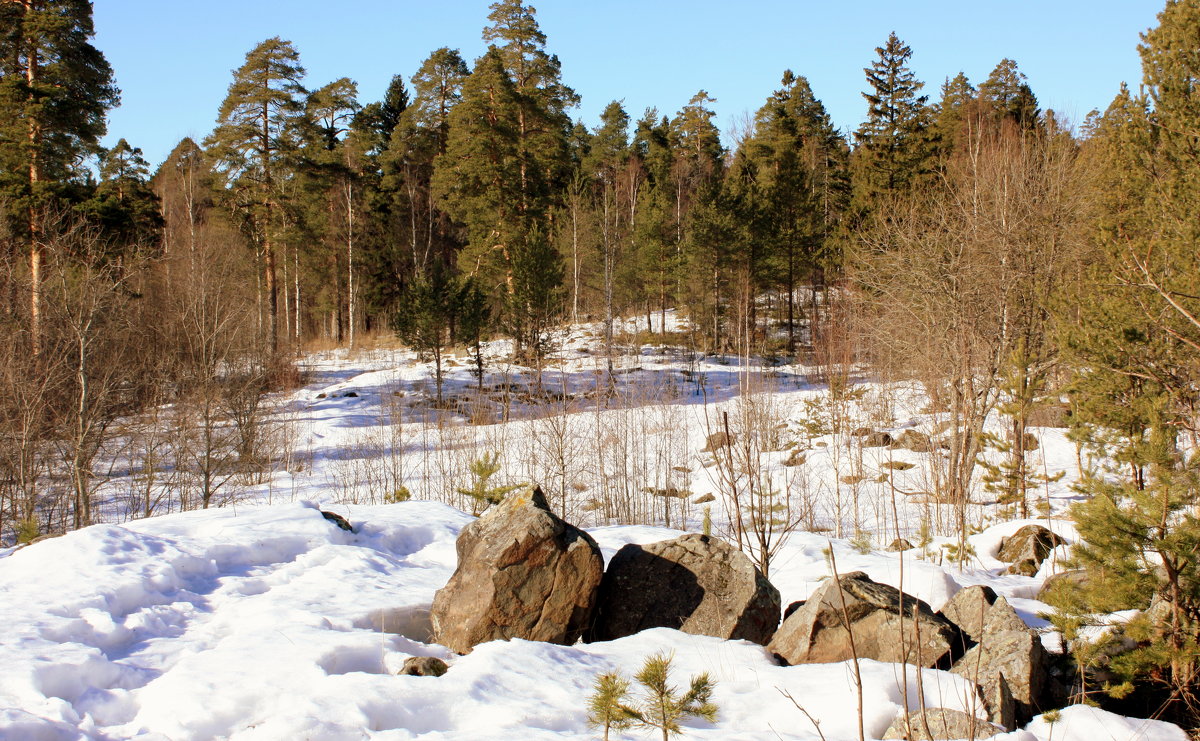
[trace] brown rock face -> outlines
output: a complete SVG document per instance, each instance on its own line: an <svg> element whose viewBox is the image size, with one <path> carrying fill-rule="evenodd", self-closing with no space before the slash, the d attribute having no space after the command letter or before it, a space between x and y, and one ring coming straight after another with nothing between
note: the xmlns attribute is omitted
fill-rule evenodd
<svg viewBox="0 0 1200 741"><path fill-rule="evenodd" d="M1036 574L1042 562L1054 547L1067 542L1046 528L1039 525L1031 524L1021 528L1015 533L1001 542L997 559L1013 564L1008 570L1009 573L1031 576Z"/></svg>
<svg viewBox="0 0 1200 741"><path fill-rule="evenodd" d="M927 604L890 586L874 582L862 572L852 572L841 577L840 581L829 580L787 618L776 633L768 648L789 664L839 662L856 656L887 662L905 662L927 667L948 667L953 658L954 648L962 643L958 628L945 618L933 612ZM919 627L919 643L914 628L914 610ZM853 631L854 647L852 651L849 628ZM845 616L842 605L843 597L845 602Z"/></svg>
<svg viewBox="0 0 1200 741"><path fill-rule="evenodd" d="M779 623L781 603L779 593L743 553L717 538L696 534L687 534L675 539L646 545L625 545L611 560L601 585L595 624L588 641L611 640L656 627L668 627L690 633L728 639L743 639L766 645Z"/></svg>
<svg viewBox="0 0 1200 741"><path fill-rule="evenodd" d="M592 620L597 590L603 571L603 560L598 546L590 536L551 513L541 490L531 487L508 494L503 501L462 530L456 544L459 565L447 585L436 593L430 616L436 641L459 653L467 653L476 645L490 640L516 638L564 644L574 643Z"/></svg>

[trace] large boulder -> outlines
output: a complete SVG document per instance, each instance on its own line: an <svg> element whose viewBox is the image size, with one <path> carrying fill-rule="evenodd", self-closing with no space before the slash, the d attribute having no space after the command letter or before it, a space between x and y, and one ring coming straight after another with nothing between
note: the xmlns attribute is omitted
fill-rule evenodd
<svg viewBox="0 0 1200 741"><path fill-rule="evenodd" d="M888 662L906 662L926 667L948 667L962 641L958 628L947 619L933 612L928 604L887 585L874 582L864 572L852 572L841 577L838 581L830 580L817 589L807 601L787 618L776 633L768 648L788 664L839 662L856 657ZM917 622L919 630L914 630L914 618Z"/></svg>
<svg viewBox="0 0 1200 741"><path fill-rule="evenodd" d="M1019 619L1003 599L999 598L991 607L978 644L965 653L953 667L951 672L972 680L980 687L990 720L1010 728L1025 724L1040 711L1050 664L1050 657L1043 647L1040 638L1022 623L1014 627L1013 618Z"/></svg>
<svg viewBox="0 0 1200 741"><path fill-rule="evenodd" d="M766 645L779 623L781 604L780 593L742 552L717 538L691 533L674 539L645 545L629 544L621 548L611 559L601 585L595 622L587 640L611 640L656 627L674 628L684 632L727 639L743 639Z"/></svg>
<svg viewBox="0 0 1200 741"><path fill-rule="evenodd" d="M529 487L508 494L502 501L462 530L456 543L458 566L446 586L437 592L430 612L435 641L459 653L467 653L477 644L496 639L518 638L564 644L574 643L591 622L604 565L600 549L590 536L553 514L539 488Z"/></svg>
<svg viewBox="0 0 1200 741"><path fill-rule="evenodd" d="M989 586L975 585L960 590L940 609L940 614L960 628L972 642L979 643L984 636L985 624L991 631L1026 630L1027 626L1003 596L999 598Z"/></svg>
<svg viewBox="0 0 1200 741"><path fill-rule="evenodd" d="M961 711L943 708L930 708L907 714L901 713L886 730L883 739L903 739L907 741L946 741L954 739L985 739L1006 732L1006 729L982 719L971 716Z"/></svg>
<svg viewBox="0 0 1200 741"><path fill-rule="evenodd" d="M1066 544L1065 540L1043 526L1031 524L1021 528L1011 536L1001 541L997 559L1012 564L1008 569L1008 573L1030 576L1036 575L1044 559L1057 546Z"/></svg>

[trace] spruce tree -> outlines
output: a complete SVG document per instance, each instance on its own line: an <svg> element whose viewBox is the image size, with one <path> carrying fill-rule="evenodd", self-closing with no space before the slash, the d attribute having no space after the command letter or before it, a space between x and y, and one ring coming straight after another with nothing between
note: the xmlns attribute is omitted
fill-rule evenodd
<svg viewBox="0 0 1200 741"><path fill-rule="evenodd" d="M443 349L450 342L451 332L462 309L465 295L445 268L436 266L425 274L416 277L407 287L398 303L398 309L393 318L393 327L400 338L423 358L432 358L435 369L436 403L441 408L443 401Z"/></svg>
<svg viewBox="0 0 1200 741"><path fill-rule="evenodd" d="M907 65L913 51L892 32L884 46L875 48L879 58L864 71L870 89L862 94L868 103L867 119L855 133L856 145L853 160L853 199L855 209L860 216L869 213L884 201L918 184L931 167L930 116L926 96L918 94L924 86Z"/></svg>
<svg viewBox="0 0 1200 741"><path fill-rule="evenodd" d="M280 196L291 157L297 146L295 127L302 114L305 92L301 84L305 72L292 43L275 36L260 43L246 55L245 63L236 70L227 94L219 109L217 126L205 143L217 162L217 170L224 177L220 187L232 209L240 215L246 232L260 257L268 311L266 330L269 347L274 354L278 347L279 318L278 313L279 293L276 264L277 232L280 228Z"/></svg>
<svg viewBox="0 0 1200 741"><path fill-rule="evenodd" d="M68 182L80 178L78 164L86 154L99 151L99 141L106 131L105 112L120 101L110 65L90 41L94 34L91 3L86 0L11 0L0 4L0 196L7 201L11 229L25 241L29 254L31 351L37 356L41 345L42 223L46 209L56 197L66 196Z"/></svg>
<svg viewBox="0 0 1200 741"><path fill-rule="evenodd" d="M947 78L941 89L941 99L937 107L933 125L938 148L942 157L949 157L959 150L962 142L967 136L966 127L977 92L965 74L961 71L953 78Z"/></svg>

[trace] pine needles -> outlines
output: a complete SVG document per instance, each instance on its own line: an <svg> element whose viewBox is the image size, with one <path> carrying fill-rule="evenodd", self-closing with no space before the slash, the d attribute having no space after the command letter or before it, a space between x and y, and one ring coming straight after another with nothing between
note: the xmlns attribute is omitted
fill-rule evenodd
<svg viewBox="0 0 1200 741"><path fill-rule="evenodd" d="M680 721L690 716L714 722L719 709L711 700L715 684L705 672L691 678L687 691L682 694L670 682L671 654L659 653L647 658L635 678L641 688L641 701L630 700L630 682L617 671L598 675L594 686L595 690L589 701L589 724L604 731L604 740L608 741L610 730L623 730L634 726L660 730L663 741L683 733Z"/></svg>

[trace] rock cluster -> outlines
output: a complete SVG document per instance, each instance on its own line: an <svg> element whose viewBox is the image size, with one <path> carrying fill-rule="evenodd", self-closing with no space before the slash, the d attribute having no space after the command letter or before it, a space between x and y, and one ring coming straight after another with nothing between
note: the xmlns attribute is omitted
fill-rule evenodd
<svg viewBox="0 0 1200 741"><path fill-rule="evenodd" d="M936 613L927 603L856 571L825 582L806 600L789 605L780 626L780 593L741 551L715 537L693 533L657 543L624 545L611 559L606 572L598 546L590 536L553 514L540 490L532 487L511 493L461 532L457 543L458 567L447 585L436 594L430 615L436 641L462 654L484 641L514 638L569 644L579 640L611 640L657 627L763 644L786 664L837 662L856 657L949 670L976 683L990 724L950 710L934 709L890 729L888 738L927 738L985 737L1028 721L1041 710L1051 662L1039 639L1003 597L983 585L963 588ZM1001 555L1037 566L1061 540L1043 528L1027 526L1002 543ZM445 666L413 664L405 671L436 676Z"/></svg>
<svg viewBox="0 0 1200 741"><path fill-rule="evenodd" d="M1063 539L1043 526L1032 524L1021 528L1011 536L1001 541L997 559L1012 564L1006 573L1030 576L1036 575L1043 561L1055 547L1067 543Z"/></svg>

